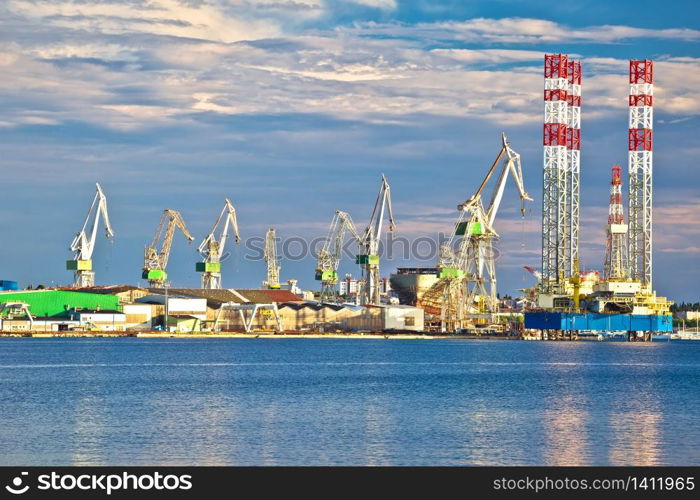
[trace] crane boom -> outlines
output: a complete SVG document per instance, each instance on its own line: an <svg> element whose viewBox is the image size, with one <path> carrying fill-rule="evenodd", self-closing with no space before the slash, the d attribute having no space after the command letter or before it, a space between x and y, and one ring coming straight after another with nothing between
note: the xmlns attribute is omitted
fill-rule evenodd
<svg viewBox="0 0 700 500"><path fill-rule="evenodd" d="M85 219L81 231L77 233L70 245L70 250L75 252L73 260L68 260L66 264L67 269L74 271L74 286L79 287L87 287L94 286L94 272L92 266L92 256L95 246L99 221L101 217L105 228L106 237L111 240L115 236L111 225L107 208L107 200L99 183L96 183L96 193ZM86 232L91 225L89 237Z"/></svg>
<svg viewBox="0 0 700 500"><path fill-rule="evenodd" d="M499 180L493 194L487 210L486 211L489 226L493 226L501 202L505 187L508 172L510 172L518 190L521 203L521 214L524 214L524 201L533 201L526 191L524 185L520 155L511 149L504 132L502 136L503 145L502 152L505 152L508 158L499 176Z"/></svg>
<svg viewBox="0 0 700 500"><path fill-rule="evenodd" d="M316 276L316 280L321 281L322 287L320 301L323 302L337 300L338 291L337 287L338 283L338 270L342 256L343 246L346 233L348 230L357 243L361 244L363 238L359 233L350 215L346 212L338 210L334 215L326 238L317 258Z"/></svg>
<svg viewBox="0 0 700 500"><path fill-rule="evenodd" d="M142 278L148 280L151 287L162 287L167 277L166 269L170 254L174 233L176 229L180 229L187 239L190 244L194 239L187 228L181 215L177 210L165 209L157 229L153 237L149 246L145 249L144 256L144 265L142 274ZM159 242L161 246L160 252L158 249Z"/></svg>
<svg viewBox="0 0 700 500"><path fill-rule="evenodd" d="M225 245L228 238L229 227L233 227L234 236L236 245L240 243L240 238L235 208L227 197L224 206L221 212L208 235L204 239L197 249L205 260L196 263L196 271L202 273L201 281L203 289L221 289L221 260L224 254ZM222 231L217 240L216 232L223 221Z"/></svg>
<svg viewBox="0 0 700 500"><path fill-rule="evenodd" d="M263 283L263 285L271 289L280 289L280 264L277 256L276 239L276 232L274 228L268 228L266 235L264 253L264 258L266 262L267 270L267 279Z"/></svg>

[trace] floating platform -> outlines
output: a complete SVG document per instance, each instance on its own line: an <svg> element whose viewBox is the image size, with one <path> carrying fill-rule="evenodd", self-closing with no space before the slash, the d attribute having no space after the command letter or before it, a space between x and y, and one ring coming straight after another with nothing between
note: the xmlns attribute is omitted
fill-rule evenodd
<svg viewBox="0 0 700 500"><path fill-rule="evenodd" d="M595 313L538 312L525 312L524 317L524 327L528 329L569 331L593 331L610 332L615 331L628 332L632 331L645 332L672 332L672 315L611 314Z"/></svg>

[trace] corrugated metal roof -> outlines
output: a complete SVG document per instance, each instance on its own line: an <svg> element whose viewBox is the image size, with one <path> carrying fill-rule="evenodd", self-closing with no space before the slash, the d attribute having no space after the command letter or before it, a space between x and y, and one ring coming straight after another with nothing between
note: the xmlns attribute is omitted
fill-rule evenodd
<svg viewBox="0 0 700 500"><path fill-rule="evenodd" d="M215 290L196 288L168 288L169 295L177 295L203 298L207 299L209 307L218 308L221 303L233 302L234 303L261 303L304 302L299 297L287 290L251 289L215 289ZM161 295L165 293L165 290L161 288L152 288L150 291Z"/></svg>
<svg viewBox="0 0 700 500"><path fill-rule="evenodd" d="M106 309L72 309L67 312L74 314L107 314L111 315L116 314L124 314L122 311Z"/></svg>
<svg viewBox="0 0 700 500"><path fill-rule="evenodd" d="M60 287L59 290L101 294L116 294L136 290L147 292L146 288L130 285L108 285L106 286L80 287Z"/></svg>
<svg viewBox="0 0 700 500"><path fill-rule="evenodd" d="M246 298L249 302L258 303L265 303L274 302L278 303L287 302L303 302L303 300L288 290L255 289L236 289L237 292Z"/></svg>
<svg viewBox="0 0 700 500"><path fill-rule="evenodd" d="M296 310L304 309L305 308L312 309L317 311L323 309L330 309L336 311L344 309L351 309L356 310L356 306L352 305L342 304L333 304L325 303L323 304L315 301L313 302L308 301L306 302L284 302L279 305L280 308L290 308Z"/></svg>
<svg viewBox="0 0 700 500"><path fill-rule="evenodd" d="M244 300L232 290L226 289L176 288L168 288L168 294L170 295L191 296L189 297L203 298L207 299L209 307L218 308L221 303L230 302L242 303ZM166 292L161 288L152 288L151 291L162 295Z"/></svg>

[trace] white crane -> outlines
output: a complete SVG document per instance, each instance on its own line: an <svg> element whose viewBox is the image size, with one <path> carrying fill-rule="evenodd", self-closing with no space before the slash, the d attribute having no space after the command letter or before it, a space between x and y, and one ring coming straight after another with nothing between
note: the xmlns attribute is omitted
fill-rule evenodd
<svg viewBox="0 0 700 500"><path fill-rule="evenodd" d="M389 225L389 231L394 231L395 227L391 206L390 187L385 176L382 174L380 187L368 225L361 239L361 253L357 256L356 263L362 265L362 281L358 299L360 304L369 304L380 305L379 277L379 246L385 210L388 211Z"/></svg>
<svg viewBox="0 0 700 500"><path fill-rule="evenodd" d="M176 228L180 228L190 244L194 239L187 228L181 215L177 210L167 209L163 213L161 220L149 246L145 249L144 256L144 265L142 271L142 278L148 280L151 287L162 287L167 279L166 267L168 262L174 234ZM158 243L162 243L160 251L158 249Z"/></svg>
<svg viewBox="0 0 700 500"><path fill-rule="evenodd" d="M66 269L74 272L74 286L79 287L89 287L94 286L94 273L92 265L92 256L95 246L98 224L101 216L105 227L106 237L111 239L115 236L110 223L107 207L107 199L103 192L99 183L96 183L96 193L81 230L74 238L70 246L70 250L75 252L74 259L66 261ZM90 235L88 236L86 232L91 225Z"/></svg>
<svg viewBox="0 0 700 500"><path fill-rule="evenodd" d="M350 215L346 212L337 210L335 213L330 226L329 231L323 246L319 252L317 259L316 273L315 278L320 281L322 286L320 300L322 302L332 302L337 300L338 290L338 269L342 255L346 231L349 231L359 245L362 241L362 237L358 232Z"/></svg>
<svg viewBox="0 0 700 500"><path fill-rule="evenodd" d="M475 194L458 206L459 216L455 226L455 230L449 241L441 247L438 266L440 270L438 282L424 296L424 301L436 300L442 303L441 312L442 330L451 326L458 329L464 318L465 311L471 314L479 313L489 316L498 311L495 259L493 244L499 236L494 228L494 224L502 199L509 172L517 185L521 202L521 214L524 214L524 200L533 200L527 193L524 187L520 155L511 148L505 135L502 133L502 148ZM503 156L507 157L501 168L494 190L487 208L483 206L482 194L488 182L496 171ZM454 241L457 236L462 236L458 249L454 251Z"/></svg>
<svg viewBox="0 0 700 500"><path fill-rule="evenodd" d="M29 309L29 304L18 302L9 302L7 303L0 303L0 330L4 330L3 319L6 312L9 320L14 319L14 317L23 315L26 316L29 322L29 329L32 330L34 323L34 319Z"/></svg>
<svg viewBox="0 0 700 500"><path fill-rule="evenodd" d="M196 271L202 273L201 278L201 286L205 289L221 289L221 260L224 254L224 249L228 238L229 226L233 227L235 241L236 245L240 243L240 238L235 208L227 197L224 206L214 225L209 233L198 247L198 251L203 256L203 262L196 262ZM220 235L217 239L216 232L223 220L223 227Z"/></svg>
<svg viewBox="0 0 700 500"><path fill-rule="evenodd" d="M267 270L267 279L263 283L263 285L270 289L280 289L280 264L277 256L276 239L276 232L274 228L269 228L266 233L264 253L264 258L266 262Z"/></svg>

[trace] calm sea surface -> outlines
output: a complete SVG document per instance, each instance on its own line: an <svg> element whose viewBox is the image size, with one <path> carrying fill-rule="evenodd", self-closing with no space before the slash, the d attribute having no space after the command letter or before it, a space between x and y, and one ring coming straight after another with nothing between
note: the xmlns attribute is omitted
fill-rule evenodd
<svg viewBox="0 0 700 500"><path fill-rule="evenodd" d="M537 342L509 341L313 339L1 339L0 344L0 465L299 464L523 464L700 465L700 342L633 344L621 342Z"/></svg>

